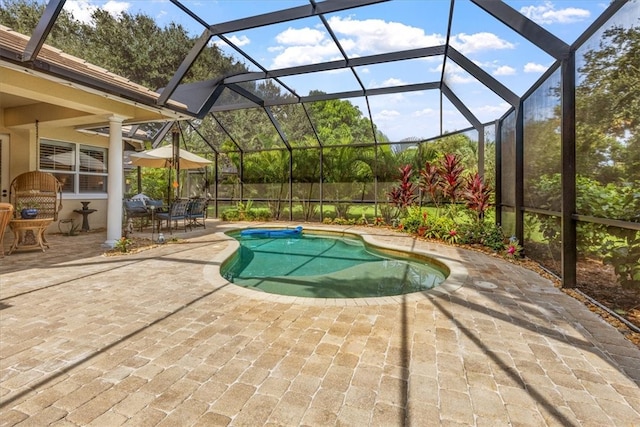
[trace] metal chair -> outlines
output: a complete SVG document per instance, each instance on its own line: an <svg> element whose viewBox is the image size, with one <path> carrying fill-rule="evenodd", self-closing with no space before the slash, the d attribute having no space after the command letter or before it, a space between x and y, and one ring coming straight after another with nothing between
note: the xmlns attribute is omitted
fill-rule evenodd
<svg viewBox="0 0 640 427"><path fill-rule="evenodd" d="M140 219L140 225L139 230L142 231L145 224L150 218L150 213L145 204L142 200L136 199L137 200L132 199L130 200L125 200L124 205L126 220L127 225L131 219L132 223L134 219Z"/></svg>
<svg viewBox="0 0 640 427"><path fill-rule="evenodd" d="M158 230L160 230L160 225L162 221L167 221L167 227L172 235L172 222L176 228L178 228L178 221L182 220L185 233L188 225L187 220L187 209L189 202L188 200L176 200L171 206L168 212L160 212L155 214L155 218L158 223Z"/></svg>
<svg viewBox="0 0 640 427"><path fill-rule="evenodd" d="M208 199L202 198L191 200L189 207L187 211L187 218L189 225L193 227L198 226L202 226L206 228L205 222L207 214Z"/></svg>

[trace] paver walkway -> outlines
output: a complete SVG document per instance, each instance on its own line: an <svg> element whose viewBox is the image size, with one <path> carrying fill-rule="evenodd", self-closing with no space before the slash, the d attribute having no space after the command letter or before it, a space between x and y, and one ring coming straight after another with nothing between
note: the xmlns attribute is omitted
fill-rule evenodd
<svg viewBox="0 0 640 427"><path fill-rule="evenodd" d="M233 251L233 243L219 233L227 224L210 221L205 231L177 235L188 240L127 256L103 257L100 244L106 237L98 232L75 237L49 236L52 248L44 253L17 253L0 260L0 425L36 426L219 426L301 426L472 426L640 426L640 350L607 323L535 273L495 257L443 245L432 244L381 229L360 229L374 234L373 239L418 250L437 252L446 262L458 263L466 270L464 286L452 292L437 292L377 300L315 300L273 296L230 285L217 274L220 261Z"/></svg>

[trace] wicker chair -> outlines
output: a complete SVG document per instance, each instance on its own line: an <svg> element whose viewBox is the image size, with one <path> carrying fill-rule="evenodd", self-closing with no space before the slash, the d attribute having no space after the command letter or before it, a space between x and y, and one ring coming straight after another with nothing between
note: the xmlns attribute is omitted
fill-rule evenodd
<svg viewBox="0 0 640 427"><path fill-rule="evenodd" d="M11 200L15 208L14 215L17 219L20 217L21 209L27 207L35 207L38 211L36 219L46 219L50 218L56 221L58 217L58 213L62 207L62 186L53 174L36 171L31 171L19 175L11 182Z"/></svg>
<svg viewBox="0 0 640 427"><path fill-rule="evenodd" d="M8 203L0 203L0 257L4 257L4 237L8 223L9 223L13 215L14 208L12 204Z"/></svg>

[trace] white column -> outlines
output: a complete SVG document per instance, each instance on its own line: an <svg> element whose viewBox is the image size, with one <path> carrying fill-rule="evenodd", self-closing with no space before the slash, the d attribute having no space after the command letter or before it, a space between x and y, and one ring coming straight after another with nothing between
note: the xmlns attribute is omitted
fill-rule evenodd
<svg viewBox="0 0 640 427"><path fill-rule="evenodd" d="M109 131L108 176L107 185L108 190L107 211L107 239L104 244L105 247L113 248L117 240L122 237L123 203L123 152L122 123L125 117L115 116L109 116Z"/></svg>

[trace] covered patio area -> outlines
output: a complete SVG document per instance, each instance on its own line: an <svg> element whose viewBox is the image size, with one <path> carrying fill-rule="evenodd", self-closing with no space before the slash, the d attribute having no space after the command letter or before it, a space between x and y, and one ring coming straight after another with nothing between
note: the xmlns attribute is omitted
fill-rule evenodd
<svg viewBox="0 0 640 427"><path fill-rule="evenodd" d="M57 250L4 257L0 291L0 331L3 343L0 390L3 425L140 425L268 425L536 425L635 425L640 421L640 350L596 314L537 274L501 258L420 239L381 228L343 227L370 234L372 239L397 246L435 252L462 265L468 270L464 285L455 291L374 299L310 299L276 296L244 289L229 283L218 274L219 265L231 252L231 243L222 231L248 225L208 220L207 228L175 235L182 240L130 255L105 257L100 246L106 234L99 231L74 236L47 235Z"/></svg>

